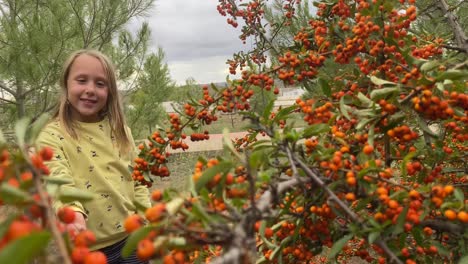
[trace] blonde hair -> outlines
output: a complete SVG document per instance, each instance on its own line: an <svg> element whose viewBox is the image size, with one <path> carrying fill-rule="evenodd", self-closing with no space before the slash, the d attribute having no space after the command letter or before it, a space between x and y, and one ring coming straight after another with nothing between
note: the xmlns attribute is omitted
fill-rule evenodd
<svg viewBox="0 0 468 264"><path fill-rule="evenodd" d="M73 121L71 113L70 105L68 101L68 93L67 82L71 67L76 58L83 54L91 56L99 60L103 67L107 77L109 91L106 106L100 114L108 117L112 133L115 137L121 152L128 151L131 149L129 135L127 134L124 116L120 98L117 87L115 69L109 58L97 50L84 49L73 52L65 62L62 69L61 80L60 78L61 93L58 107L54 115L54 117L59 119L60 124L64 127L68 134L74 139L78 139L78 136L75 130L77 123Z"/></svg>

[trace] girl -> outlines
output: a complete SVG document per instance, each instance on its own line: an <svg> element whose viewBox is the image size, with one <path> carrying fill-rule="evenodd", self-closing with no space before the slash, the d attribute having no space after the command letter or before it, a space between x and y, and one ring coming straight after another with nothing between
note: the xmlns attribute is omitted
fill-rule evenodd
<svg viewBox="0 0 468 264"><path fill-rule="evenodd" d="M150 207L149 192L145 185L140 185L133 181L128 167L136 156L136 149L130 130L125 124L117 87L115 72L109 59L100 52L92 50L81 50L72 54L63 67L61 82L62 92L58 109L53 119L43 130L38 139L38 146L50 146L54 151L55 158L47 164L51 172L50 176L68 180L70 184L63 185L59 188L66 189L72 187L93 192L96 196L91 202L81 203L77 201L65 205L59 201L54 201L54 207L56 211L65 206L71 206L75 212L75 221L67 226L67 230L81 231L85 229L91 230L95 234L97 242L90 249L101 251L106 254L108 263L141 263L134 254L126 259L121 259L121 250L125 243L126 235L123 226L123 221L129 216L136 212L134 200Z"/></svg>

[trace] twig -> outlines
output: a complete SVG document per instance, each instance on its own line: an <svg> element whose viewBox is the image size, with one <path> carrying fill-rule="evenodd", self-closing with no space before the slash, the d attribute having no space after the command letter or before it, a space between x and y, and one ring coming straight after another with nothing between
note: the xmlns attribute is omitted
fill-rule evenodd
<svg viewBox="0 0 468 264"><path fill-rule="evenodd" d="M49 228L57 244L58 248L59 254L62 258L64 264L71 264L67 248L63 239L62 235L58 229L56 224L57 220L55 213L51 208L45 191L43 188L43 184L40 178L40 173L33 167L34 175L34 183L40 198L41 202L44 206L46 224Z"/></svg>
<svg viewBox="0 0 468 264"><path fill-rule="evenodd" d="M448 222L440 220L434 219L436 220L425 220L421 222L421 226L428 227L440 232L448 232L454 234L462 234L464 233L464 229L462 226L458 225Z"/></svg>
<svg viewBox="0 0 468 264"><path fill-rule="evenodd" d="M338 206L350 217L352 221L362 225L363 223L362 219L356 214L344 203L339 199L333 191L329 189L327 185L321 180L319 176L314 173L306 164L296 157L293 157L295 161L299 166L306 174L308 176L318 185L325 190L332 200L335 201ZM374 243L382 249L387 255L390 259L390 263L404 264L388 247L385 242L381 239L377 239Z"/></svg>
<svg viewBox="0 0 468 264"><path fill-rule="evenodd" d="M248 243L249 239L246 235L244 224L247 224L245 220L250 220L249 215L245 215L242 222L237 225L234 232L235 236L233 239L233 246L223 254L223 256L213 259L212 264L228 264L245 263L240 261L242 258L247 256L247 252L245 248ZM278 184L278 185L267 191L262 194L257 203L257 210L260 212L266 212L270 207L275 195L273 194L279 194L304 182L310 181L311 180L306 178L300 181L296 178L294 178Z"/></svg>
<svg viewBox="0 0 468 264"><path fill-rule="evenodd" d="M465 52L463 53L468 53L468 38L465 33L463 29L460 25L458 21L458 18L452 13L448 4L445 0L439 0L437 4L443 11L446 15L449 23L453 30L455 38L457 45Z"/></svg>

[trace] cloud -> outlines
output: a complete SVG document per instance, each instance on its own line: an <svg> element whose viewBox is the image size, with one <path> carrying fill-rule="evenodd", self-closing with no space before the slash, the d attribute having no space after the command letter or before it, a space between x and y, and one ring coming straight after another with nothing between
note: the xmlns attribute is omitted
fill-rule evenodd
<svg viewBox="0 0 468 264"><path fill-rule="evenodd" d="M228 67L225 62L226 58L225 56L209 56L187 61L179 61L173 62L169 64L169 68L171 72L171 77L175 80L179 80L178 83L181 84L185 83L185 80L189 78L194 78L197 82L201 84L210 83L221 82L225 81L227 76L231 79L240 77L238 76L229 75Z"/></svg>
<svg viewBox="0 0 468 264"><path fill-rule="evenodd" d="M234 53L247 48L238 38L240 30L234 28L226 23L226 17L221 16L216 9L217 1L211 0L158 0L153 8L145 18L134 21L129 25L130 30L135 30L143 20L148 22L152 31L150 43L151 50L156 51L158 47L162 48L166 55L166 61L171 71L172 78L179 84L183 84L187 78L192 77L198 82L203 83L224 81L228 72L228 67L225 63Z"/></svg>

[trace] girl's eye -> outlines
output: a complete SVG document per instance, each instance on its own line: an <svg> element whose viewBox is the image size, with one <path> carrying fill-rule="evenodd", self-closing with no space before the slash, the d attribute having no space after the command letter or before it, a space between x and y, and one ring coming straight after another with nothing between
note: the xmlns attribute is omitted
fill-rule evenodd
<svg viewBox="0 0 468 264"><path fill-rule="evenodd" d="M86 83L86 79L78 79L77 82L81 84Z"/></svg>
<svg viewBox="0 0 468 264"><path fill-rule="evenodd" d="M105 87L106 85L106 83L102 81L99 81L96 83L98 87Z"/></svg>

